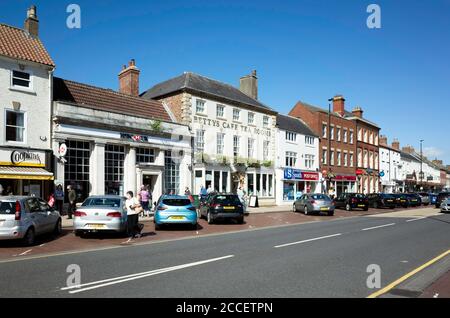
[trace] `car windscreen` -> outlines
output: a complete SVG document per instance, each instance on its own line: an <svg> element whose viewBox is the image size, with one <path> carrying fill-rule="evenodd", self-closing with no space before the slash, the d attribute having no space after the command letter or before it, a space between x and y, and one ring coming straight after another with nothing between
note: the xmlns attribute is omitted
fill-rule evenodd
<svg viewBox="0 0 450 318"><path fill-rule="evenodd" d="M360 199L364 199L365 197L365 195L361 194L354 194L350 196L356 198Z"/></svg>
<svg viewBox="0 0 450 318"><path fill-rule="evenodd" d="M116 207L114 208L120 207L120 199L110 198L89 198L85 200L85 201L82 205L83 207L96 206L101 207L99 206L106 207Z"/></svg>
<svg viewBox="0 0 450 318"><path fill-rule="evenodd" d="M219 204L228 204L237 205L241 203L238 197L239 196L231 195L217 195L216 197L215 195L213 202Z"/></svg>
<svg viewBox="0 0 450 318"><path fill-rule="evenodd" d="M1 201L0 204L0 214L4 214L2 215L9 214L15 214L15 202L5 202Z"/></svg>
<svg viewBox="0 0 450 318"><path fill-rule="evenodd" d="M311 198L315 200L331 201L330 197L326 196L328 195L320 194L313 194L315 195L311 195Z"/></svg>
<svg viewBox="0 0 450 318"><path fill-rule="evenodd" d="M394 198L394 196L390 194L381 194L382 199L383 198L390 199L390 198Z"/></svg>
<svg viewBox="0 0 450 318"><path fill-rule="evenodd" d="M163 199L162 202L162 204L170 206L186 206L191 204L191 201L188 199Z"/></svg>

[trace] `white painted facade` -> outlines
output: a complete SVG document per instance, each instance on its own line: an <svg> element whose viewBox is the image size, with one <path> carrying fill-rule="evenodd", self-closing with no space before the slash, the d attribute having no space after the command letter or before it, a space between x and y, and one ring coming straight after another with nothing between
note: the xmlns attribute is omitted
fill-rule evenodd
<svg viewBox="0 0 450 318"><path fill-rule="evenodd" d="M382 192L391 193L398 192L398 180L402 180L402 167L401 160L400 151L394 149L390 147L383 147L381 144L379 147L379 164L380 168L379 170L382 175L380 178L381 180Z"/></svg>

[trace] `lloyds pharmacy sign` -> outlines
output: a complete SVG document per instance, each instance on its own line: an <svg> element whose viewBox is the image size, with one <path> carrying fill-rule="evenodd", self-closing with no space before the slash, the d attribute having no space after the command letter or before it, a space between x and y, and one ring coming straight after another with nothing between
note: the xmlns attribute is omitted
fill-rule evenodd
<svg viewBox="0 0 450 318"><path fill-rule="evenodd" d="M246 125L231 123L224 121L213 119L205 118L197 116L194 116L194 122L207 126L208 126L233 130L238 132L242 132L249 133L257 135L261 135L269 137L272 135L270 129L262 129L255 127L250 127Z"/></svg>

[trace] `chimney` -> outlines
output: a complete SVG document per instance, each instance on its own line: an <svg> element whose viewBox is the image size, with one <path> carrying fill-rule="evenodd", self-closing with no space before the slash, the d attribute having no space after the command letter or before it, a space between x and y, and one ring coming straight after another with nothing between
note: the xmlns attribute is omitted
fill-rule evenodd
<svg viewBox="0 0 450 318"><path fill-rule="evenodd" d="M362 118L363 116L363 111L361 107L358 106L356 107L352 110L353 115L357 117Z"/></svg>
<svg viewBox="0 0 450 318"><path fill-rule="evenodd" d="M119 91L122 93L134 96L139 96L139 77L140 71L135 65L135 61L133 58L129 63L128 68L125 64L119 74Z"/></svg>
<svg viewBox="0 0 450 318"><path fill-rule="evenodd" d="M432 161L433 163L439 166L442 166L443 165L443 161L441 160L436 159Z"/></svg>
<svg viewBox="0 0 450 318"><path fill-rule="evenodd" d="M399 152L400 148L400 144L398 140L399 139L394 139L391 146L392 148L398 150Z"/></svg>
<svg viewBox="0 0 450 318"><path fill-rule="evenodd" d="M258 98L258 81L257 74L256 70L253 70L251 74L240 78L240 90L247 95L257 100Z"/></svg>
<svg viewBox="0 0 450 318"><path fill-rule="evenodd" d="M345 100L343 96L341 95L336 95L333 99L333 112L337 113L341 116L344 116L345 108Z"/></svg>
<svg viewBox="0 0 450 318"><path fill-rule="evenodd" d="M39 31L39 21L37 17L37 11L36 6L32 5L27 11L27 18L25 21L24 28L30 35L34 37L38 37Z"/></svg>
<svg viewBox="0 0 450 318"><path fill-rule="evenodd" d="M415 150L412 146L408 145L404 147L403 146L402 151L409 154L413 154L415 151Z"/></svg>
<svg viewBox="0 0 450 318"><path fill-rule="evenodd" d="M389 145L388 144L388 140L387 136L383 135L380 135L379 138L379 144L385 146Z"/></svg>

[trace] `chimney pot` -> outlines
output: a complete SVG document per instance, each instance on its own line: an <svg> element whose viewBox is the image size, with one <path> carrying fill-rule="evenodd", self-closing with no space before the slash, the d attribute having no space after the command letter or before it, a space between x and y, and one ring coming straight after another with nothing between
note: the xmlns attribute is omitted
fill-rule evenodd
<svg viewBox="0 0 450 318"><path fill-rule="evenodd" d="M337 113L341 116L344 116L345 112L345 98L341 95L336 95L333 99L333 112Z"/></svg>
<svg viewBox="0 0 450 318"><path fill-rule="evenodd" d="M354 115L355 116L359 118L362 118L363 116L363 112L364 112L361 107L358 106L356 107L352 110L352 112Z"/></svg>
<svg viewBox="0 0 450 318"><path fill-rule="evenodd" d="M135 65L135 60L133 59L129 61L129 66L123 65L122 71L118 74L119 80L119 91L122 93L134 96L139 96L139 79L140 71Z"/></svg>
<svg viewBox="0 0 450 318"><path fill-rule="evenodd" d="M29 34L34 37L38 37L39 31L39 21L37 17L37 10L36 6L32 5L27 10L27 17L25 21L24 28L28 33Z"/></svg>

